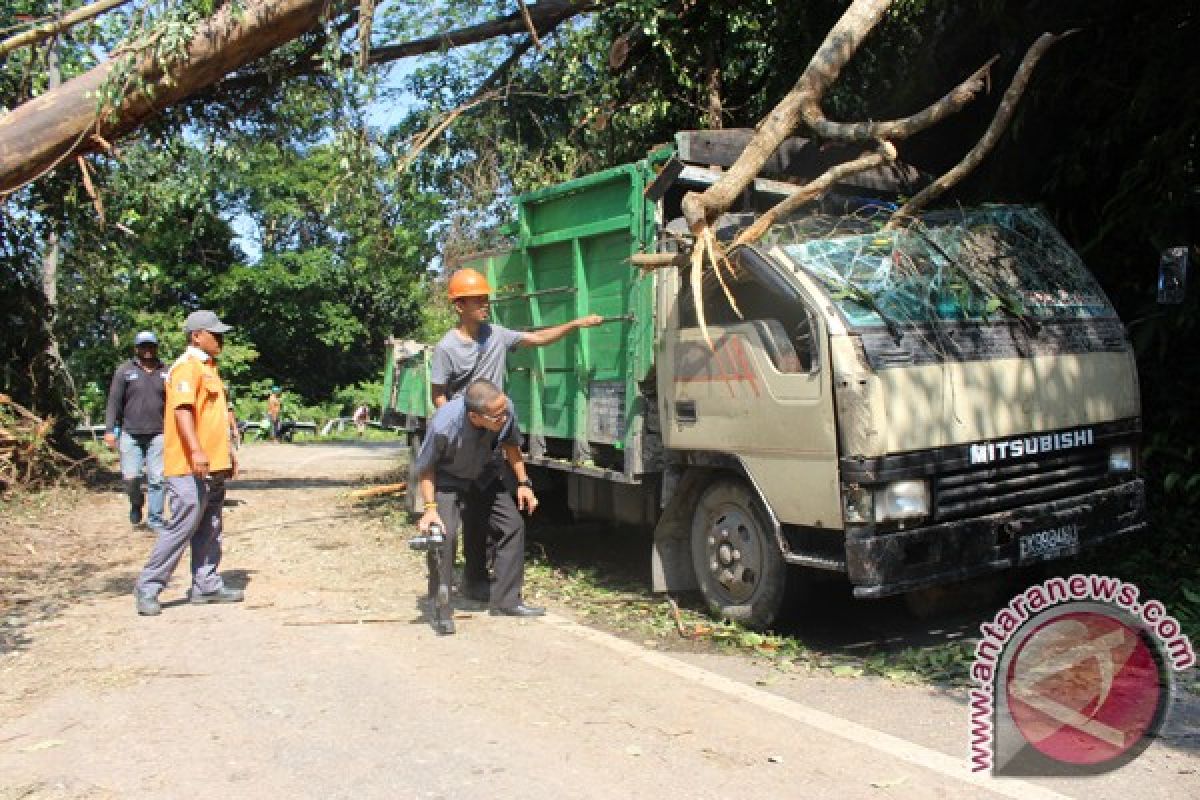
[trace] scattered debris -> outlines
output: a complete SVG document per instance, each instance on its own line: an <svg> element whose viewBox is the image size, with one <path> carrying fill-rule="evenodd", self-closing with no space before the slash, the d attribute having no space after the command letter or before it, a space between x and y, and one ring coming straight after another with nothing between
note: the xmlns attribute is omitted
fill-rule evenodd
<svg viewBox="0 0 1200 800"><path fill-rule="evenodd" d="M681 613L677 603L673 598L667 596L666 600L670 606L673 618L678 632L680 636L686 639L696 639L711 636L713 632L713 628L707 625L695 624L689 628L685 627L681 617Z"/></svg>
<svg viewBox="0 0 1200 800"><path fill-rule="evenodd" d="M380 485L351 491L348 496L353 499L362 499L400 493L406 491L407 486L405 482Z"/></svg>
<svg viewBox="0 0 1200 800"><path fill-rule="evenodd" d="M55 421L52 417L43 418L16 402L8 395L0 393L0 494L6 494L17 488L32 488L53 483L65 475L78 469L91 459L75 460L61 453L53 447L48 437L54 429Z"/></svg>

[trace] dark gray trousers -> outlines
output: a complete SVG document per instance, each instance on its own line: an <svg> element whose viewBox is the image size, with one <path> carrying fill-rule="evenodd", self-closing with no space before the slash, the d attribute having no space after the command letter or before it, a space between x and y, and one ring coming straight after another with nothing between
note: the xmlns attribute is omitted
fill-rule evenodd
<svg viewBox="0 0 1200 800"><path fill-rule="evenodd" d="M523 578L525 525L514 499L498 478L486 488L473 487L463 491L436 491L439 515L446 526L443 556L450 564L454 563L459 531L464 529L464 550L466 566L464 580L469 585L490 585L490 606L501 608L510 608L520 603ZM428 559L429 573L429 587L432 594L436 589L436 569L431 555ZM487 570L487 554L494 553L490 577Z"/></svg>
<svg viewBox="0 0 1200 800"><path fill-rule="evenodd" d="M226 492L225 475L211 476L206 481L190 475L166 478L166 489L171 515L169 522L159 531L151 554L137 581L136 588L139 593L156 595L165 587L189 543L191 547L192 590L204 594L216 592L223 587L223 581L217 571L221 558L222 509Z"/></svg>

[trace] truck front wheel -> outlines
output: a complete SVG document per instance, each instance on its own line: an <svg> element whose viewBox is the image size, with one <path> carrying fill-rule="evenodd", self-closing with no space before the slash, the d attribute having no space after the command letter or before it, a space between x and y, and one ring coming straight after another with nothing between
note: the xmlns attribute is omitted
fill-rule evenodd
<svg viewBox="0 0 1200 800"><path fill-rule="evenodd" d="M787 577L787 568L772 534L767 515L755 493L742 480L723 478L712 482L702 494L692 520L691 545L694 568L702 592L709 607L714 614L760 630L768 628L778 616L784 601Z"/></svg>

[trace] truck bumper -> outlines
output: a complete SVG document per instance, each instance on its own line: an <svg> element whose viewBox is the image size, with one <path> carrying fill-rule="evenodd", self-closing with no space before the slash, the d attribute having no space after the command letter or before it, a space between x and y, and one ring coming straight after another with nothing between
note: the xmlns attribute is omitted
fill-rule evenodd
<svg viewBox="0 0 1200 800"><path fill-rule="evenodd" d="M1144 482L1138 478L1123 484L1056 501L1032 505L975 518L886 533L869 530L862 533L846 532L847 572L857 598L875 598L958 581L993 572L1074 555L1086 548L1146 528ZM1056 536L1063 531L1076 534L1077 542L1051 550L1021 554L1021 538L1047 531Z"/></svg>

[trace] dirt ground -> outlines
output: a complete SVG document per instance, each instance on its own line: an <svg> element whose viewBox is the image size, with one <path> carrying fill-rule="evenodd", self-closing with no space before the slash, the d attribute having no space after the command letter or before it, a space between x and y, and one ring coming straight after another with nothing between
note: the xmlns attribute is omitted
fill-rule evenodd
<svg viewBox="0 0 1200 800"><path fill-rule="evenodd" d="M153 540L146 531L130 530L119 485L53 492L7 507L0 523L0 798L172 797L212 793L226 797L692 797L763 796L927 797L1036 796L1106 798L1192 796L1198 781L1200 727L1186 709L1171 738L1117 773L1084 783L1047 782L982 788L964 778L965 718L962 692L818 674L786 675L753 660L686 646L666 657L658 642L621 641L572 621L585 618L549 595L553 618L530 622L461 613L458 636L438 639L423 621L416 601L424 582L422 560L407 548L397 504L353 502L347 495L356 488L399 480L400 448L387 442L259 444L243 450L246 471L228 492L223 572L229 585L245 588L248 600L239 606L189 607L185 564L165 593L161 617L137 618L130 590ZM846 647L874 628L862 617L840 641Z"/></svg>
<svg viewBox="0 0 1200 800"><path fill-rule="evenodd" d="M286 613L292 622L365 617L409 620L415 614L410 586L420 573L419 561L408 552L400 521L377 503L354 502L350 491L394 480L398 451L392 443L356 443L353 447L316 444L302 446L262 444L243 449L244 473L230 485L225 510L225 554L221 569L228 585L246 589L246 608ZM20 710L20 705L80 679L73 653L102 647L128 625L128 619L81 613L81 608L98 599L128 598L128 614L133 616L132 584L152 545L152 533L131 528L127 520L128 505L115 473L100 489L51 492L14 507L0 529L0 664L6 679L0 683L0 717ZM187 554L163 596L165 619L188 611L179 606L188 587ZM132 676L94 675L99 682L121 681Z"/></svg>

